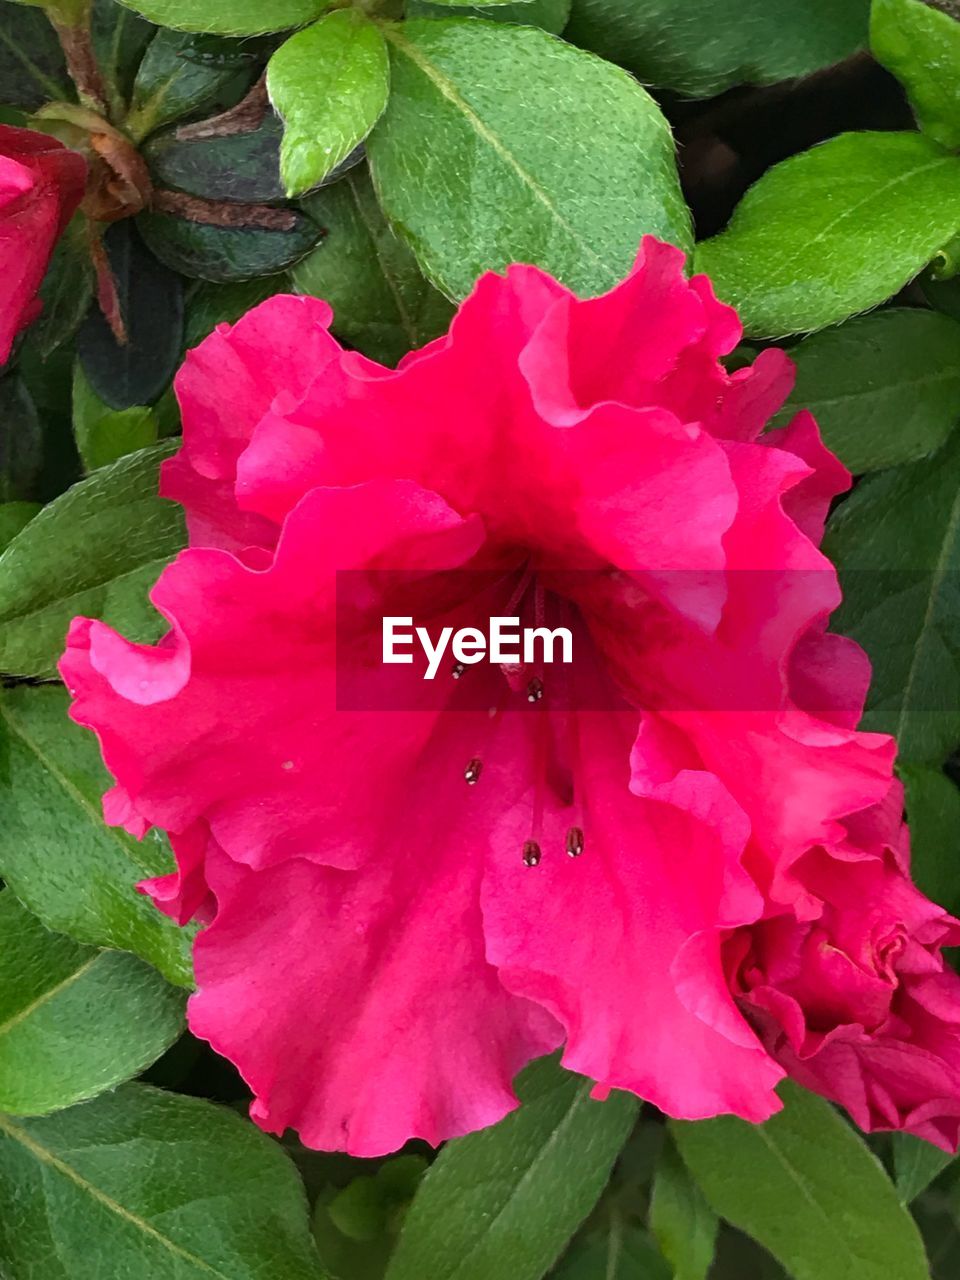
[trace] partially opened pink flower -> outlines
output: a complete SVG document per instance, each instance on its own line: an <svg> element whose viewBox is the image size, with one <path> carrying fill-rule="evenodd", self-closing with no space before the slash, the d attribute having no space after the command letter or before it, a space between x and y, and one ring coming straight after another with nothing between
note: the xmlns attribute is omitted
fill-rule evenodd
<svg viewBox="0 0 960 1280"><path fill-rule="evenodd" d="M791 388L790 361L775 350L730 377L718 361L738 343L740 326L702 277L685 280L679 251L647 239L632 275L606 296L584 302L532 267L482 277L446 336L389 370L337 346L324 302L276 296L192 351L178 379L185 445L165 470L164 491L186 506L192 544L163 574L151 596L171 627L157 647L134 646L97 621L75 620L62 666L78 721L95 729L118 785L106 796L106 817L140 835L152 824L169 831L180 869L146 888L177 919L200 918L191 1027L237 1064L256 1095L252 1114L269 1131L297 1128L307 1144L372 1156L416 1136L435 1142L494 1122L516 1104L511 1081L524 1063L563 1044L563 1063L607 1088L630 1089L675 1116L770 1116L785 1068L848 1105L861 1124L906 1127L954 1144L960 1103L960 982L944 970L938 949L957 927L908 885L890 738L855 731L869 670L858 648L825 632L840 591L818 544L829 500L850 481L805 414L781 432L759 434ZM572 665L447 665L435 681L407 681L402 699L380 653L382 616L396 613L401 584L432 626L464 627L496 614L569 627L575 639Z"/></svg>

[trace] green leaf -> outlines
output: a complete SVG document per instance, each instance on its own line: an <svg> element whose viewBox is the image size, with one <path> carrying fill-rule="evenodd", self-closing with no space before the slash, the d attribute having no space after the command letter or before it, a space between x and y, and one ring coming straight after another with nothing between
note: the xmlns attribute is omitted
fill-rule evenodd
<svg viewBox="0 0 960 1280"><path fill-rule="evenodd" d="M934 312L906 308L892 309L857 318L806 339L789 351L797 369L796 386L775 424L782 425L799 409L808 408L815 414L826 443L855 474L918 459L940 448L960 417L960 324Z"/></svg>
<svg viewBox="0 0 960 1280"><path fill-rule="evenodd" d="M281 203L285 198L279 163L283 125L273 112L267 110L258 128L216 137L196 136L189 129L171 128L155 134L146 145L143 152L155 184L212 200L260 203Z"/></svg>
<svg viewBox="0 0 960 1280"><path fill-rule="evenodd" d="M785 1109L761 1126L728 1116L696 1123L673 1122L670 1126L684 1160L716 1213L764 1245L796 1280L929 1280L921 1236L880 1164L863 1141L827 1102L789 1082L780 1087Z"/></svg>
<svg viewBox="0 0 960 1280"><path fill-rule="evenodd" d="M952 1161L954 1157L929 1143L908 1133L894 1133L892 1137L895 1185L901 1202L906 1205L910 1203L926 1189Z"/></svg>
<svg viewBox="0 0 960 1280"><path fill-rule="evenodd" d="M437 6L446 9L481 8L483 9L501 6L504 4L504 0L435 0ZM520 0L521 3L530 3L530 0Z"/></svg>
<svg viewBox="0 0 960 1280"><path fill-rule="evenodd" d="M545 1274L599 1197L636 1118L639 1105L634 1096L616 1092L605 1103L590 1100L591 1084L547 1059L526 1070L518 1083L522 1106L497 1125L447 1144L425 1176L410 1208L386 1277L392 1280L488 1280L494 1276L509 1276L511 1280L536 1280Z"/></svg>
<svg viewBox="0 0 960 1280"><path fill-rule="evenodd" d="M650 1226L663 1255L672 1264L674 1280L705 1280L714 1258L718 1226L718 1219L684 1165L671 1141L663 1144L656 1170L650 1209Z"/></svg>
<svg viewBox="0 0 960 1280"><path fill-rule="evenodd" d="M254 35L301 26L316 19L329 6L329 0L259 0L216 0L216 4L208 0L119 0L160 26L201 33L213 33L230 36Z"/></svg>
<svg viewBox="0 0 960 1280"><path fill-rule="evenodd" d="M52 1116L25 1121L0 1118L0 1202L18 1207L0 1219L0 1269L18 1277L35 1276L44 1280L120 1280L324 1280L309 1234L304 1192L291 1163L276 1143L228 1110L199 1099L175 1095L137 1084L126 1084L114 1093Z"/></svg>
<svg viewBox="0 0 960 1280"><path fill-rule="evenodd" d="M316 249L292 269L293 279L298 291L325 299L334 308L334 334L372 358L392 366L407 352L444 333L454 312L451 303L423 278L412 251L393 233L380 210L366 171L358 168L336 184L308 198L304 207L326 233Z"/></svg>
<svg viewBox="0 0 960 1280"><path fill-rule="evenodd" d="M617 1208L612 1208L602 1225L592 1227L576 1238L556 1269L550 1273L553 1280L672 1280L674 1272L658 1251L656 1245L641 1225L627 1219Z"/></svg>
<svg viewBox="0 0 960 1280"><path fill-rule="evenodd" d="M113 410L96 394L84 374L82 365L77 361L74 368L73 391L73 414L74 434L77 448L86 471L92 471L124 456L155 444L158 438L157 419L148 406L135 406L121 410Z"/></svg>
<svg viewBox="0 0 960 1280"><path fill-rule="evenodd" d="M23 379L15 371L0 375L0 501L7 502L29 500L36 496L43 459L43 432L35 403Z"/></svg>
<svg viewBox="0 0 960 1280"><path fill-rule="evenodd" d="M321 1262L334 1276L349 1276L351 1280L383 1280L407 1206L414 1195L427 1167L427 1161L421 1156L409 1154L394 1157L382 1165L375 1174L356 1177L340 1190L329 1184L319 1193L312 1219L312 1226Z"/></svg>
<svg viewBox="0 0 960 1280"><path fill-rule="evenodd" d="M221 323L233 324L250 309L277 293L290 292L287 276L281 275L223 284L199 282L190 295L187 303L185 344L188 349L196 346Z"/></svg>
<svg viewBox="0 0 960 1280"><path fill-rule="evenodd" d="M120 120L124 118L137 70L156 29L129 9L125 8L115 0L94 0L91 24L91 38L96 59L106 86L111 109L111 118Z"/></svg>
<svg viewBox="0 0 960 1280"><path fill-rule="evenodd" d="M84 218L75 218L58 242L40 290L42 309L39 317L29 330L28 341L41 360L46 360L56 350L73 337L89 310L94 288L94 277Z"/></svg>
<svg viewBox="0 0 960 1280"><path fill-rule="evenodd" d="M61 47L51 24L42 11L24 6L5 4L0 25L0 101L7 105L33 110L52 100L69 99L73 97Z"/></svg>
<svg viewBox="0 0 960 1280"><path fill-rule="evenodd" d="M497 22L536 26L554 34L561 34L570 18L572 0L515 0L509 3L478 5L472 0L464 0L464 5L457 10L460 15L481 17ZM449 3L439 0L407 0L405 11L406 17L436 17L449 16Z"/></svg>
<svg viewBox="0 0 960 1280"><path fill-rule="evenodd" d="M837 510L828 527L824 550L840 569L845 601L833 620L833 628L855 637L865 648L873 661L874 675L863 727L896 734L901 763L939 766L960 740L960 656L957 651L960 589L960 432L931 458L866 478Z"/></svg>
<svg viewBox="0 0 960 1280"><path fill-rule="evenodd" d="M366 138L386 107L389 90L390 63L385 42L379 29L356 9L341 9L288 39L271 57L267 70L267 88L270 100L285 122L279 163L286 192L291 196L302 194L322 181Z"/></svg>
<svg viewBox="0 0 960 1280"><path fill-rule="evenodd" d="M643 81L695 97L709 97L737 84L765 84L805 75L850 56L867 42L869 0L806 0L802 5L790 0L574 0L573 12L564 36L569 40L624 65Z"/></svg>
<svg viewBox="0 0 960 1280"><path fill-rule="evenodd" d="M45 928L7 889L0 892L0 1110L14 1114L40 1115L92 1097L136 1075L153 1063L182 1032L185 995L169 985L154 969L132 955L82 946Z"/></svg>
<svg viewBox="0 0 960 1280"><path fill-rule="evenodd" d="M953 914L960 912L960 788L942 769L926 765L900 764L898 771L906 788L906 811L910 826L911 876L923 893Z"/></svg>
<svg viewBox="0 0 960 1280"><path fill-rule="evenodd" d="M670 128L650 96L624 72L534 29L479 21L421 19L385 31L391 46L392 84L389 105L368 143L375 185L388 218L410 242L426 275L451 298L465 297L479 273L518 261L536 263L571 287L589 293L607 289L627 272L645 231L685 246L689 243L689 216L679 189Z"/></svg>
<svg viewBox="0 0 960 1280"><path fill-rule="evenodd" d="M321 229L308 217L291 208L271 210L283 225L273 229L254 225L238 226L211 225L163 213L143 213L137 220L137 226L150 250L170 268L190 277L216 282L246 281L258 276L277 274L286 270L311 251L321 236Z"/></svg>
<svg viewBox="0 0 960 1280"><path fill-rule="evenodd" d="M960 20L921 0L873 0L870 33L872 51L877 60L889 69L903 84L921 129L936 141L951 149L960 149Z"/></svg>
<svg viewBox="0 0 960 1280"><path fill-rule="evenodd" d="M78 335L77 350L85 373L95 391L111 409L124 409L150 403L163 392L175 372L182 350L183 328L183 282L157 260L144 245L129 218L112 226L104 239L128 341L120 345L98 307L92 307Z"/></svg>
<svg viewBox="0 0 960 1280"><path fill-rule="evenodd" d="M36 916L50 928L87 944L133 952L161 971L173 984L191 985L190 930L181 930L134 887L139 880L172 872L173 858L164 838L152 831L139 842L123 830L103 824L100 799L112 781L102 763L96 737L68 719L69 696L60 685L40 688L20 686L6 690L0 698L0 826L4 835L0 851L0 875Z"/></svg>
<svg viewBox="0 0 960 1280"><path fill-rule="evenodd" d="M0 552L4 549L14 537L41 509L41 504L28 502L2 502L0 506Z"/></svg>
<svg viewBox="0 0 960 1280"><path fill-rule="evenodd" d="M694 265L711 276L720 296L737 307L749 335L770 337L821 329L889 299L922 270L960 229L960 161L919 135L908 133L846 133L776 165L745 194L727 230L698 246Z"/></svg>
<svg viewBox="0 0 960 1280"><path fill-rule="evenodd" d="M164 627L146 600L146 592L163 566L184 545L183 522L180 508L157 497L158 463L172 451L166 446L139 452L122 459L72 487L35 517L0 555L0 671L21 676L50 676L60 655L69 622L78 613L104 619L132 638L143 641L156 639Z"/></svg>
<svg viewBox="0 0 960 1280"><path fill-rule="evenodd" d="M176 31L160 30L154 36L140 65L133 87L129 114L124 127L135 141L140 142L163 125L217 107L230 86L240 79L249 84L253 70L239 68L234 60L195 56L196 41Z"/></svg>

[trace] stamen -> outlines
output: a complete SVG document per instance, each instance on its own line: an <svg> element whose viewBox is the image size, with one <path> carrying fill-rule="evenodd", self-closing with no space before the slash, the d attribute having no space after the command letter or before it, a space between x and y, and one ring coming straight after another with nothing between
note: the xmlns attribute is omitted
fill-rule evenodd
<svg viewBox="0 0 960 1280"><path fill-rule="evenodd" d="M539 843L535 840L530 839L524 843L522 856L524 865L528 867L536 867L541 862L541 849Z"/></svg>
<svg viewBox="0 0 960 1280"><path fill-rule="evenodd" d="M458 661L453 666L451 672L452 678L455 680L459 680L466 670L466 665Z"/></svg>
<svg viewBox="0 0 960 1280"><path fill-rule="evenodd" d="M578 827L572 827L567 831L566 842L566 852L572 859L580 856L584 849L584 834L582 829Z"/></svg>
<svg viewBox="0 0 960 1280"><path fill-rule="evenodd" d="M482 760L476 757L471 759L464 772L464 777L467 784L471 786L475 785L479 779L482 771Z"/></svg>
<svg viewBox="0 0 960 1280"><path fill-rule="evenodd" d="M529 682L526 688L527 701L532 704L538 703L543 699L544 693L544 684L540 677L533 677Z"/></svg>

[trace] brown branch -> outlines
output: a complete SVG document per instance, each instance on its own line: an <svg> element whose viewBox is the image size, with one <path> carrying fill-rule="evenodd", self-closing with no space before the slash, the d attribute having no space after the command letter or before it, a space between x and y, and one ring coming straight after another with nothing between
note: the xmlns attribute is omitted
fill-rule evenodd
<svg viewBox="0 0 960 1280"><path fill-rule="evenodd" d="M108 96L106 86L95 55L88 27L68 25L50 17L63 51L68 72L77 89L81 103L106 115L108 108Z"/></svg>
<svg viewBox="0 0 960 1280"><path fill-rule="evenodd" d="M297 216L293 211L268 205L215 201L166 189L155 189L153 193L152 206L154 210L171 214L200 224L230 228L256 228L269 230L290 231L297 226Z"/></svg>

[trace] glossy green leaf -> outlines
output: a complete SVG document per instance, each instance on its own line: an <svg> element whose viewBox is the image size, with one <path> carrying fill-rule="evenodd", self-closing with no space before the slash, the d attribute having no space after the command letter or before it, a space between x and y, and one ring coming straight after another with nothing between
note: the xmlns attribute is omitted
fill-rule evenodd
<svg viewBox="0 0 960 1280"><path fill-rule="evenodd" d="M951 15L921 0L873 0L871 15L871 48L875 57L903 83L921 129L942 145L955 150L960 148L960 14Z"/></svg>
<svg viewBox="0 0 960 1280"><path fill-rule="evenodd" d="M673 1280L674 1271L660 1253L647 1231L637 1222L630 1220L614 1208L599 1225L592 1226L574 1241L555 1270L550 1273L552 1280Z"/></svg>
<svg viewBox="0 0 960 1280"><path fill-rule="evenodd" d="M129 113L124 127L136 141L141 141L163 125L217 107L228 88L244 74L248 84L252 78L252 70L239 71L235 62L193 56L195 41L178 31L160 30L154 36L140 65L133 88Z"/></svg>
<svg viewBox="0 0 960 1280"><path fill-rule="evenodd" d="M928 765L900 764L898 771L905 785L907 817L910 825L911 876L923 893L953 914L960 912L960 788L941 768Z"/></svg>
<svg viewBox="0 0 960 1280"><path fill-rule="evenodd" d="M800 5L791 0L574 0L573 12L564 37L627 67L643 81L695 97L708 97L737 84L766 84L807 74L848 57L867 42L869 0L806 0Z"/></svg>
<svg viewBox="0 0 960 1280"><path fill-rule="evenodd" d="M820 329L872 308L892 296L922 270L960 229L960 161L916 133L846 133L776 165L745 194L725 232L697 246L695 268L710 275L720 296L738 308L748 334L770 337Z"/></svg>
<svg viewBox="0 0 960 1280"><path fill-rule="evenodd" d="M301 26L316 19L328 6L330 0L246 0L119 0L158 25L186 31L234 36L253 35Z"/></svg>
<svg viewBox="0 0 960 1280"><path fill-rule="evenodd" d="M138 228L151 251L167 266L187 276L214 282L240 281L283 272L310 252L320 238L322 232L310 218L292 209L273 211L286 221L282 230L255 226L224 226L210 225L163 213L144 213L137 220Z"/></svg>
<svg viewBox="0 0 960 1280"><path fill-rule="evenodd" d="M650 1227L662 1253L672 1266L673 1280L705 1280L713 1262L718 1228L718 1219L684 1165L672 1142L666 1141L662 1147L656 1170L650 1209Z"/></svg>
<svg viewBox="0 0 960 1280"><path fill-rule="evenodd" d="M902 1204L909 1204L926 1189L953 1160L953 1156L925 1141L907 1133L894 1133L892 1137L895 1185Z"/></svg>
<svg viewBox="0 0 960 1280"><path fill-rule="evenodd" d="M539 1280L548 1270L599 1197L636 1118L639 1104L633 1096L616 1092L605 1103L590 1100L591 1084L547 1059L526 1070L517 1084L522 1106L497 1125L447 1144L424 1178L409 1211L386 1277L396 1280L489 1280L493 1276L510 1276L510 1280Z"/></svg>
<svg viewBox="0 0 960 1280"><path fill-rule="evenodd" d="M17 1212L0 1216L0 1271L50 1280L303 1280L325 1280L308 1232L305 1195L293 1167L278 1145L232 1112L199 1099L172 1094L137 1084L127 1084L111 1094L51 1116L29 1120L0 1117L0 1203L17 1205Z"/></svg>
<svg viewBox="0 0 960 1280"><path fill-rule="evenodd" d="M853 636L866 648L875 669L863 727L896 734L901 763L939 766L960 740L960 661L956 644L960 599L960 431L933 457L866 478L838 509L828 527L824 550L840 568L845 600L832 622L833 628Z"/></svg>
<svg viewBox="0 0 960 1280"><path fill-rule="evenodd" d="M145 52L155 33L155 28L130 9L113 0L94 0L91 22L91 37L95 56L106 86L113 119L123 119L132 90L135 77Z"/></svg>
<svg viewBox="0 0 960 1280"><path fill-rule="evenodd" d="M113 782L102 763L96 737L68 719L69 698L62 686L39 687L20 686L6 690L0 698L0 875L37 917L52 929L90 945L128 951L141 956L177 985L188 986L193 981L190 954L191 930L181 930L134 887L140 880L172 872L173 859L165 838L152 831L139 842L119 828L104 825L100 798Z"/></svg>
<svg viewBox="0 0 960 1280"><path fill-rule="evenodd" d="M492 21L539 27L557 35L563 31L570 17L572 0L515 0L509 3L488 4L482 7L469 0L464 0L464 5L457 10L460 15L482 17ZM449 5L440 0L407 0L405 11L407 17L441 17L450 14Z"/></svg>
<svg viewBox="0 0 960 1280"><path fill-rule="evenodd" d="M114 410L97 396L86 377L81 364L77 362L74 369L73 394L73 420L76 445L86 471L92 471L127 455L155 444L158 437L157 419L148 406L135 406L121 410Z"/></svg>
<svg viewBox="0 0 960 1280"><path fill-rule="evenodd" d="M960 418L960 324L944 316L922 309L890 309L854 319L806 339L789 351L797 370L796 386L775 424L781 425L799 409L808 408L815 414L825 442L855 474L875 470L924 457L940 447Z"/></svg>
<svg viewBox="0 0 960 1280"><path fill-rule="evenodd" d="M0 501L6 502L30 500L36 496L43 459L43 431L35 403L23 379L14 371L0 376Z"/></svg>
<svg viewBox="0 0 960 1280"><path fill-rule="evenodd" d="M62 52L55 33L46 15L39 9L5 3L0 28L0 102L32 110L52 100L70 99L73 95Z"/></svg>
<svg viewBox="0 0 960 1280"><path fill-rule="evenodd" d="M308 198L305 206L325 234L315 250L292 269L297 290L328 300L334 311L333 330L339 338L380 362L393 365L408 351L433 339L445 330L454 312L450 302L423 278L411 249L393 233L380 210L366 171L358 169L336 184Z"/></svg>
<svg viewBox="0 0 960 1280"><path fill-rule="evenodd" d="M141 451L100 470L59 497L23 529L0 556L0 671L23 676L49 676L61 652L68 624L75 614L104 618L133 639L156 639L164 625L146 601L146 593L164 564L184 545L183 520L180 508L157 497L159 461L171 451L164 447Z"/></svg>
<svg viewBox="0 0 960 1280"><path fill-rule="evenodd" d="M97 394L114 410L149 404L161 394L174 374L182 351L183 325L183 284L177 275L160 263L146 248L129 218L110 227L104 241L115 283L120 312L126 331L126 342L119 343L98 306L91 308L78 336L77 349L85 374Z"/></svg>
<svg viewBox="0 0 960 1280"><path fill-rule="evenodd" d="M46 929L7 889L0 892L0 1111L37 1116L95 1096L140 1073L158 1058L183 1030L185 997L140 959L121 952L92 949Z"/></svg>
<svg viewBox="0 0 960 1280"><path fill-rule="evenodd" d="M685 1162L716 1213L760 1242L781 1262L794 1280L929 1280L921 1237L877 1159L862 1139L827 1102L789 1082L780 1087L785 1109L760 1127L729 1116L695 1123L672 1123L671 1128Z"/></svg>
<svg viewBox="0 0 960 1280"><path fill-rule="evenodd" d="M271 57L267 70L267 89L271 101L285 123L279 163L286 191L291 196L302 194L322 181L366 138L385 108L389 91L390 62L381 30L356 9L340 9L289 38Z"/></svg>
<svg viewBox="0 0 960 1280"><path fill-rule="evenodd" d="M207 199L257 203L279 203L285 199L279 164L282 125L274 113L267 111L258 128L216 137L197 137L188 129L183 133L176 127L156 133L146 145L143 152L155 184L161 187L181 191Z"/></svg>
<svg viewBox="0 0 960 1280"><path fill-rule="evenodd" d="M515 261L536 262L573 288L589 293L605 290L627 272L645 231L685 246L689 243L689 216L679 190L672 139L663 116L649 95L623 71L557 41L540 30L479 21L420 19L386 31L391 46L392 84L389 105L368 143L375 184L386 215L411 244L425 273L448 297L464 297L479 274Z"/></svg>

